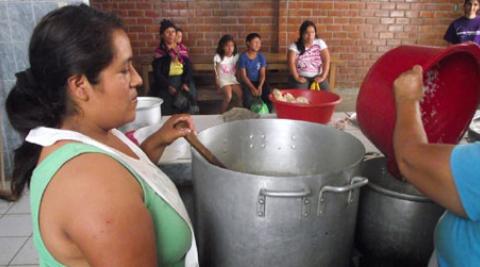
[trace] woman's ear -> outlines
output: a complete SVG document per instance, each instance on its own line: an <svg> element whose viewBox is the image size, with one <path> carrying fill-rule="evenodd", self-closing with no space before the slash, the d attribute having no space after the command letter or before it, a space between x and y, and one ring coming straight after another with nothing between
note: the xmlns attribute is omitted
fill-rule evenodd
<svg viewBox="0 0 480 267"><path fill-rule="evenodd" d="M88 101L89 99L88 89L92 87L85 75L72 75L74 76L70 76L67 80L67 87L70 97L71 95L72 100L83 101Z"/></svg>

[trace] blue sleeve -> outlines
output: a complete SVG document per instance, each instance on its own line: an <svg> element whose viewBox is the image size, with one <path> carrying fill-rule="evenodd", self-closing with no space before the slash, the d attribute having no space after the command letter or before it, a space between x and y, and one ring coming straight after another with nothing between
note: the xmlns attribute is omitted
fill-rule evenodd
<svg viewBox="0 0 480 267"><path fill-rule="evenodd" d="M452 44L457 44L461 42L459 40L457 34L455 30L454 23L451 23L444 36L444 40Z"/></svg>
<svg viewBox="0 0 480 267"><path fill-rule="evenodd" d="M261 67L266 67L266 59L264 55L262 54L264 53L260 53L259 56Z"/></svg>
<svg viewBox="0 0 480 267"><path fill-rule="evenodd" d="M242 53L239 58L237 65L238 65L238 69L245 69L246 67L246 59L244 54Z"/></svg>
<svg viewBox="0 0 480 267"><path fill-rule="evenodd" d="M469 219L476 221L480 221L480 141L473 144L459 145L453 149L450 160L450 165L452 172L454 182L462 204Z"/></svg>

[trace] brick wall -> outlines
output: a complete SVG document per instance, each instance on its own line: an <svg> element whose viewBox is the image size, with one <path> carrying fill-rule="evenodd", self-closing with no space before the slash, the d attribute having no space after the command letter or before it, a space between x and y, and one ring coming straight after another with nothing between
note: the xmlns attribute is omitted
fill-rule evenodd
<svg viewBox="0 0 480 267"><path fill-rule="evenodd" d="M116 13L123 18L134 49L137 63L150 60L154 49L159 44L158 23L162 18L170 18L184 30L184 39L192 54L203 55L213 55L218 40L224 33L230 33L235 37L239 46L243 49L245 36L250 32L258 32L262 35L264 51L286 52L286 47L298 37L298 28L303 20L309 19L317 23L318 35L326 41L332 53L338 61L337 88L358 88L365 74L378 57L390 49L402 44L412 44L444 46L443 35L451 21L463 13L463 0L367 0L360 1L340 0L325 1L321 0L314 1L292 0L246 0L242 1L214 0L209 1L197 0L90 0L91 5L100 9Z"/></svg>

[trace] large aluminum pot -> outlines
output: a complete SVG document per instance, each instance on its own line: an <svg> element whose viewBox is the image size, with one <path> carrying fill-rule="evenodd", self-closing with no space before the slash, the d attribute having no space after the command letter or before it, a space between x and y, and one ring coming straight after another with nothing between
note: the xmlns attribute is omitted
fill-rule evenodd
<svg viewBox="0 0 480 267"><path fill-rule="evenodd" d="M134 121L126 124L119 128L123 132L127 132L151 125L157 124L161 122L161 104L163 103L163 99L156 97L137 97L136 115Z"/></svg>
<svg viewBox="0 0 480 267"><path fill-rule="evenodd" d="M433 249L433 234L435 226L444 209L434 203L415 189L412 185L394 178L387 171L385 158L381 157L365 161L362 174L370 180L368 186L362 189L359 212L357 221L358 225L356 233L356 246L365 258L366 266L426 266Z"/></svg>
<svg viewBox="0 0 480 267"><path fill-rule="evenodd" d="M333 128L310 122L275 119L256 119L231 122L207 129L199 134L199 138L229 169L224 169L211 165L197 153L193 152L192 167L195 199L196 231L198 236L200 260L203 266L239 267L272 266L333 266L338 267L349 266L353 244L359 192L358 188L368 183L367 179L357 176L365 150L361 142L352 136Z"/></svg>

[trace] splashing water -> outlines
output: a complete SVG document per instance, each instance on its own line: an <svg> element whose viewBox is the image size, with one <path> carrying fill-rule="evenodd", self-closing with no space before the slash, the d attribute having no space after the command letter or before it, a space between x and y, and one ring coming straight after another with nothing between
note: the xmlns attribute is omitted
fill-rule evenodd
<svg viewBox="0 0 480 267"><path fill-rule="evenodd" d="M422 119L425 125L430 123L435 124L438 122L438 109L439 103L435 100L435 96L440 88L439 81L439 71L440 67L438 64L425 73L424 78L424 85L423 89L424 95L423 99L421 101L422 106L430 106L430 110L426 110L422 109Z"/></svg>

